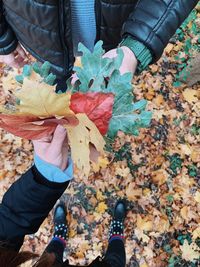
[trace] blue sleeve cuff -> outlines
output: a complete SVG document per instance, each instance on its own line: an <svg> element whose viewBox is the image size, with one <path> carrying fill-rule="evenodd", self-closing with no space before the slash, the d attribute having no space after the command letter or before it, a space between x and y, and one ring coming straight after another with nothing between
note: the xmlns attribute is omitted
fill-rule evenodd
<svg viewBox="0 0 200 267"><path fill-rule="evenodd" d="M71 159L71 157L68 161L68 167L63 171L57 167L51 164L46 162L40 158L40 157L35 154L34 157L34 162L37 169L45 178L51 182L63 183L68 181L72 180L73 176L73 163Z"/></svg>

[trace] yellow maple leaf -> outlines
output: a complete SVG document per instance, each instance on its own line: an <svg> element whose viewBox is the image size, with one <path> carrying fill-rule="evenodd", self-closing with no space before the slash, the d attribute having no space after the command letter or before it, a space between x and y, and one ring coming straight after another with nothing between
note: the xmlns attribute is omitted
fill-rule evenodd
<svg viewBox="0 0 200 267"><path fill-rule="evenodd" d="M188 208L189 207L185 206L181 209L180 213L183 219L186 220L188 219Z"/></svg>
<svg viewBox="0 0 200 267"><path fill-rule="evenodd" d="M132 201L136 201L141 195L142 197L142 189L138 188L139 189L135 189L135 187L133 183L131 183L127 186L126 191L126 195L128 199L128 200Z"/></svg>
<svg viewBox="0 0 200 267"><path fill-rule="evenodd" d="M195 147L194 146L192 152L191 157L192 161L196 163L200 162L200 147L198 146Z"/></svg>
<svg viewBox="0 0 200 267"><path fill-rule="evenodd" d="M20 100L20 105L17 106L18 110L17 114L29 115L33 115L42 118L46 118L54 116L66 116L74 113L69 108L70 103L71 95L70 93L57 94L55 91L55 86L51 86L43 82L41 82L41 78L39 74L38 74L33 71L29 78L25 77L22 86L18 91L14 92L15 96Z"/></svg>
<svg viewBox="0 0 200 267"><path fill-rule="evenodd" d="M166 182L168 178L168 174L164 169L161 169L157 170L153 172L152 173L152 179L154 183L159 185L160 186Z"/></svg>
<svg viewBox="0 0 200 267"><path fill-rule="evenodd" d="M149 266L145 263L144 263L139 266L141 267L147 267Z"/></svg>
<svg viewBox="0 0 200 267"><path fill-rule="evenodd" d="M96 208L96 212L103 214L107 209L107 204L106 206L105 202L100 202Z"/></svg>
<svg viewBox="0 0 200 267"><path fill-rule="evenodd" d="M72 159L79 169L82 170L85 175L88 176L90 172L90 152L89 143L93 144L97 151L102 155L103 155L104 151L103 149L105 145L105 143L104 139L95 125L85 114L77 114L76 117L78 118L79 122L78 126L73 127L66 125L65 126L68 132L69 143L70 143Z"/></svg>
<svg viewBox="0 0 200 267"><path fill-rule="evenodd" d="M102 201L106 198L105 197L99 189L96 193L96 197L98 201Z"/></svg>
<svg viewBox="0 0 200 267"><path fill-rule="evenodd" d="M174 46L174 44L169 43L165 49L165 52L168 54L173 50Z"/></svg>
<svg viewBox="0 0 200 267"><path fill-rule="evenodd" d="M196 228L192 233L192 238L194 241L198 238L200 238L200 226Z"/></svg>
<svg viewBox="0 0 200 267"><path fill-rule="evenodd" d="M119 175L126 178L130 173L130 169L128 167L122 166L117 166L115 171L115 175Z"/></svg>
<svg viewBox="0 0 200 267"><path fill-rule="evenodd" d="M139 230L148 231L152 231L153 227L153 221L147 216L143 218L139 215L137 215L137 227Z"/></svg>
<svg viewBox="0 0 200 267"><path fill-rule="evenodd" d="M142 254L147 260L152 259L154 256L153 250L151 248L147 246L145 246L143 251Z"/></svg>
<svg viewBox="0 0 200 267"><path fill-rule="evenodd" d="M101 168L104 169L108 166L109 162L107 158L105 157L99 157L98 162L92 162L92 165L94 172L98 172Z"/></svg>
<svg viewBox="0 0 200 267"><path fill-rule="evenodd" d="M184 240L184 244L181 246L180 247L180 248L182 252L182 258L186 260L187 261L192 261L197 260L200 256L199 250L200 252L200 250L198 246L194 243L192 243L189 245L187 240Z"/></svg>
<svg viewBox="0 0 200 267"><path fill-rule="evenodd" d="M141 241L148 243L150 239L149 236L148 236L145 234L144 234L143 230L139 229L136 228L134 232L135 232L135 234L139 240L143 240Z"/></svg>
<svg viewBox="0 0 200 267"><path fill-rule="evenodd" d="M187 156L191 155L192 151L192 150L189 144L180 144L179 147L180 145L181 153L184 155L189 155Z"/></svg>
<svg viewBox="0 0 200 267"><path fill-rule="evenodd" d="M198 190L195 194L194 198L199 204L200 202L200 192Z"/></svg>
<svg viewBox="0 0 200 267"><path fill-rule="evenodd" d="M198 100L198 91L196 90L190 89L186 89L185 91L184 89L183 95L184 99L191 104L196 103Z"/></svg>

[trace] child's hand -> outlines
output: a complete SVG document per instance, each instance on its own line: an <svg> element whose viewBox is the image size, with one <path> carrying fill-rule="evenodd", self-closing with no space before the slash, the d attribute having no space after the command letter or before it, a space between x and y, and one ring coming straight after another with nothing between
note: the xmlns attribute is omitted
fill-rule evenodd
<svg viewBox="0 0 200 267"><path fill-rule="evenodd" d="M120 73L123 74L129 72L131 72L134 76L135 70L136 72L137 65L138 63L136 58L134 54L128 47L124 46L122 46L121 49L123 50L124 54L124 56L121 67L120 68ZM117 49L113 49L105 53L104 57L111 58L113 58L117 56Z"/></svg>
<svg viewBox="0 0 200 267"><path fill-rule="evenodd" d="M58 125L53 135L54 136L49 136L42 139L33 141L34 149L35 152L37 156L38 156L43 160L61 169L61 170L65 170L67 168L68 158L68 147L67 132L65 128L59 125Z"/></svg>

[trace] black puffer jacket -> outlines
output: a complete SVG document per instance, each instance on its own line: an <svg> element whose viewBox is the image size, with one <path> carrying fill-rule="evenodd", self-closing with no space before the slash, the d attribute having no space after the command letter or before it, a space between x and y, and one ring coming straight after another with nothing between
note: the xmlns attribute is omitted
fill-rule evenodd
<svg viewBox="0 0 200 267"><path fill-rule="evenodd" d="M50 61L55 72L61 76L70 76L74 61L71 34L71 25L70 0L0 0L0 54L8 54L16 48L17 40L20 41L27 50L40 61ZM196 5L198 0L105 0L95 0L95 7L97 26L97 31L96 42L100 39L104 41L104 48L107 50L117 47L122 37L129 35L145 44L151 50L153 57L153 61L156 61L161 55L171 36Z"/></svg>

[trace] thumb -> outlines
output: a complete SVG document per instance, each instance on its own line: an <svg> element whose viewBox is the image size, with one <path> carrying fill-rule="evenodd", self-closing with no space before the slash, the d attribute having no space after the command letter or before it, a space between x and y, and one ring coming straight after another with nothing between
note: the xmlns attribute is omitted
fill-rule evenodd
<svg viewBox="0 0 200 267"><path fill-rule="evenodd" d="M51 144L51 147L54 153L61 153L63 145L64 145L64 142L67 136L67 131L63 126L59 125L58 125L54 133Z"/></svg>

